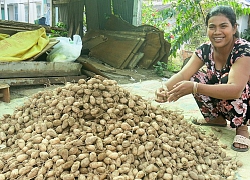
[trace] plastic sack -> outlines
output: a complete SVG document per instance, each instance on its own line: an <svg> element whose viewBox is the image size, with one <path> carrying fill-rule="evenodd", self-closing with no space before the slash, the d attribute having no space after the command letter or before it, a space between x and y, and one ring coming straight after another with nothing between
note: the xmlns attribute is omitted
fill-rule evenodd
<svg viewBox="0 0 250 180"><path fill-rule="evenodd" d="M60 41L59 43L54 46L53 50L49 53L47 57L47 61L56 62L72 62L74 61L80 56L82 47L82 41L80 36L78 35L74 35L73 38L73 42L71 38L63 37L61 37L55 38Z"/></svg>
<svg viewBox="0 0 250 180"><path fill-rule="evenodd" d="M6 39L7 38L11 36L7 34L6 34L0 33L0 40Z"/></svg>
<svg viewBox="0 0 250 180"><path fill-rule="evenodd" d="M49 43L49 38L46 34L46 30L42 26L42 28L36 30L30 31L19 32L7 38L0 40L0 62L4 62L19 61L27 60L35 56L41 52Z"/></svg>

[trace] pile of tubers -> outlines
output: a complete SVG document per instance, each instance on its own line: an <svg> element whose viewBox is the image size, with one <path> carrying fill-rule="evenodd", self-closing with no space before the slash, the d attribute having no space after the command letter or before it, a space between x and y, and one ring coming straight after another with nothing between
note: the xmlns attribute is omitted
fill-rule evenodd
<svg viewBox="0 0 250 180"><path fill-rule="evenodd" d="M0 151L0 180L11 179L25 180L29 179L40 180L72 180L76 179L81 180L156 180L208 180L233 179L235 171L240 164L227 156L223 148L219 145L216 137L212 135L206 135L185 120L183 115L175 112L160 108L145 100L141 96L135 95L117 85L116 81L98 75L88 80L81 79L76 83L68 83L53 90L45 90L32 95L28 101L21 107L17 107L13 114L5 114L0 121L0 144L5 144L9 151Z"/></svg>

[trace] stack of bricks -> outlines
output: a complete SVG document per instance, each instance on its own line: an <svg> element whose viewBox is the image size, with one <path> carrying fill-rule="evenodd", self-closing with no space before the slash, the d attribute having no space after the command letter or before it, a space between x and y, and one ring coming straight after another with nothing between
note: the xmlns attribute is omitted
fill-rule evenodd
<svg viewBox="0 0 250 180"><path fill-rule="evenodd" d="M7 84L0 84L0 101L7 102L5 103L10 103L10 94L9 87L11 87Z"/></svg>

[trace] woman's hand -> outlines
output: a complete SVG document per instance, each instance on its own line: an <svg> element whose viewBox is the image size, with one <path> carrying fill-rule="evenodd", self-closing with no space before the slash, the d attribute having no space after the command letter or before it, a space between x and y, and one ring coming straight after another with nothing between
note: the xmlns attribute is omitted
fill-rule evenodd
<svg viewBox="0 0 250 180"><path fill-rule="evenodd" d="M168 98L168 92L167 88L159 88L155 93L156 97L155 101L161 103L167 102Z"/></svg>
<svg viewBox="0 0 250 180"><path fill-rule="evenodd" d="M170 91L168 91L168 100L169 102L176 101L183 96L188 95L186 94L191 94L193 92L194 82L188 81L183 81L179 82L174 85L172 90Z"/></svg>

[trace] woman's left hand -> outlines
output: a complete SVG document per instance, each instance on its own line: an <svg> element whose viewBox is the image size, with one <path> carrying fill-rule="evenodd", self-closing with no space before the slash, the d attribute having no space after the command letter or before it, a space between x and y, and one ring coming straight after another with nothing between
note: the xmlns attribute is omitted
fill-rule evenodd
<svg viewBox="0 0 250 180"><path fill-rule="evenodd" d="M193 91L194 82L188 81L181 81L179 82L174 85L172 90L170 91L168 91L168 100L169 102L176 101L183 96L188 95L186 94L191 94Z"/></svg>

